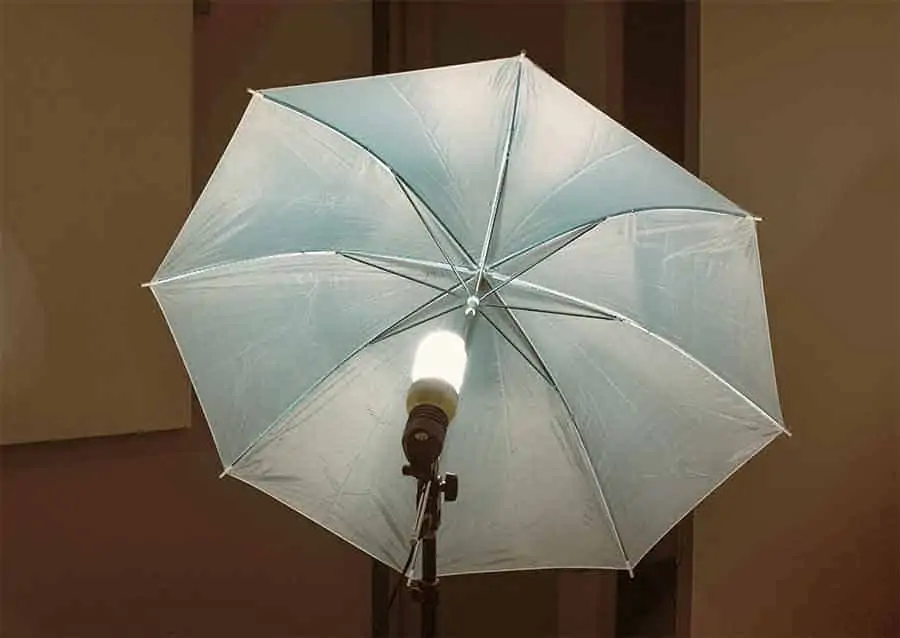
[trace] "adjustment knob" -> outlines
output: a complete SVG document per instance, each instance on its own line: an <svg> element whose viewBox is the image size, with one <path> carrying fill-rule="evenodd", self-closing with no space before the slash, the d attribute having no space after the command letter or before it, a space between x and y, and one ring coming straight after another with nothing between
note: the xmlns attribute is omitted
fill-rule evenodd
<svg viewBox="0 0 900 638"><path fill-rule="evenodd" d="M444 477L441 487L445 501L452 502L457 501L459 484L457 475L448 472Z"/></svg>

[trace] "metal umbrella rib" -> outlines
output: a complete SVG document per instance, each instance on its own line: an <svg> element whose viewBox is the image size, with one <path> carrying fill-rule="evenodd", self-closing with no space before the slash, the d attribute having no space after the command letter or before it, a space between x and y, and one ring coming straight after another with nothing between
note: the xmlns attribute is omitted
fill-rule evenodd
<svg viewBox="0 0 900 638"><path fill-rule="evenodd" d="M490 250L494 237L496 224L505 185L513 138L518 114L521 82L524 62L524 55L519 55L518 65L512 106L504 144L503 156L499 168L495 191L492 201L484 240L478 264L478 269L474 288L477 295L484 277Z"/></svg>
<svg viewBox="0 0 900 638"><path fill-rule="evenodd" d="M527 343L533 356L537 358L540 368L536 367L530 360L494 322L490 320L487 314L483 315L494 329L503 336L506 340L547 382L557 395L564 407L569 417L569 423L576 440L579 453L593 480L604 516L609 524L625 566L629 573L633 573L633 567L625 550L620 533L597 472L578 427L576 417L566 396L547 365L521 325L512 312L504 306L499 306L506 310L509 318L516 327L520 335Z"/></svg>
<svg viewBox="0 0 900 638"><path fill-rule="evenodd" d="M404 183L396 173L392 173L396 182L401 189L434 243L441 253L443 258L451 268L458 281L463 287L468 295L472 294L466 282L462 277L457 267L450 258L445 249L425 220L423 214L412 198ZM448 237L453 237L448 234Z"/></svg>
<svg viewBox="0 0 900 638"><path fill-rule="evenodd" d="M352 143L373 158L386 170L392 175L406 198L428 231L427 225L421 217L421 213L408 194L413 193L418 200L422 202L429 214L444 232L457 250L466 257L471 264L476 264L475 260L447 227L443 221L428 205L423 197L379 155L350 135L340 129L293 105L261 92L250 91L253 95L258 95L263 99L282 107L331 131ZM439 243L429 230L429 234L434 242ZM453 267L452 263L445 254L449 266ZM443 254L443 249L439 246Z"/></svg>
<svg viewBox="0 0 900 638"><path fill-rule="evenodd" d="M244 259L221 262L158 279L154 279L141 285L141 287L150 288L188 280L192 278L208 274L217 270L223 270L230 267L234 267L267 261L271 261L301 256L335 256L338 252L331 250L311 250L307 251L286 252Z"/></svg>
<svg viewBox="0 0 900 638"><path fill-rule="evenodd" d="M418 278L375 263L370 259L379 259L387 261L391 260L389 256L374 255L352 251L338 251L337 254L357 263L371 267L386 273L391 274L406 279L410 281L442 292L446 294L454 294L451 289L446 289ZM464 285L464 283L460 278L460 283ZM424 265L426 262L418 262Z"/></svg>
<svg viewBox="0 0 900 638"><path fill-rule="evenodd" d="M624 324L643 332L668 348L673 350L693 364L697 366L744 401L784 434L790 435L789 431L773 416L714 370L681 347L669 339L651 330L635 319L611 308L540 286L518 278L510 284L514 287L518 287L527 290L532 290L564 302L580 306L615 318Z"/></svg>
<svg viewBox="0 0 900 638"><path fill-rule="evenodd" d="M442 292L404 315L354 349L299 396L269 425L262 430L247 447L234 458L223 470L220 476L228 475L231 469L245 457L270 433L279 425L285 421L290 415L306 398L310 396L324 383L365 349L384 339L384 335L388 333L395 327L434 303L448 294Z"/></svg>
<svg viewBox="0 0 900 638"><path fill-rule="evenodd" d="M510 254L505 256L490 264L489 268L494 269L526 254L556 241L570 233L575 233L581 230L587 232L607 221L629 214L641 214L657 212L673 212L696 213L728 216L735 217L749 217L759 222L760 218L753 216L748 213L738 213L729 210L706 207L674 206L647 206L649 207L631 208L605 215L599 218L580 223L524 248L517 250ZM553 251L535 263L532 267L543 261L557 251ZM572 239L577 239L580 234ZM558 250L565 246L560 246Z"/></svg>

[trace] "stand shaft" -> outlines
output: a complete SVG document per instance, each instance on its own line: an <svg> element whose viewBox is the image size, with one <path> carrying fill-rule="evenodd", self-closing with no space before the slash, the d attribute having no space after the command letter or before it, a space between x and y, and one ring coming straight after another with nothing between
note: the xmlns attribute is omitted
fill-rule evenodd
<svg viewBox="0 0 900 638"><path fill-rule="evenodd" d="M436 541L433 535L422 539L422 569L421 592L421 632L422 638L435 638L437 634L437 621L438 587L436 572Z"/></svg>
<svg viewBox="0 0 900 638"><path fill-rule="evenodd" d="M412 466L404 466L404 475L417 477L417 502L419 506L415 532L416 546L409 558L411 562L415 557L415 551L421 550L421 577L414 583L410 578L410 586L420 603L421 617L421 638L437 638L437 610L439 599L438 591L439 583L437 575L437 545L436 536L440 525L442 500L456 501L458 493L458 480L455 474L448 473L442 479L438 474L434 463L427 473L416 472Z"/></svg>

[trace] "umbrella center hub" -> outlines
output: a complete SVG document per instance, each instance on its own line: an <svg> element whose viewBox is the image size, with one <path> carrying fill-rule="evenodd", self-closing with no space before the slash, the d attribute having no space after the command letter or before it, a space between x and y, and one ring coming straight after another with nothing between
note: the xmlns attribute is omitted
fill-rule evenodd
<svg viewBox="0 0 900 638"><path fill-rule="evenodd" d="M477 295L472 295L467 298L466 302L465 311L466 316L473 316L477 313L480 303L480 299Z"/></svg>

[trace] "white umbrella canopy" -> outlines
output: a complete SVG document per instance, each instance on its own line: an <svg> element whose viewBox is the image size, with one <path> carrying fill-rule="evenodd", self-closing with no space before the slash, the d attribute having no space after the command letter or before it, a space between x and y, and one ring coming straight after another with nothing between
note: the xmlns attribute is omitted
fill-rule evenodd
<svg viewBox="0 0 900 638"><path fill-rule="evenodd" d="M756 234L756 219L567 89L523 56L471 64L255 92L230 144L150 286L163 310L204 410L226 473L255 486L390 566L403 567L416 514L414 482L401 475L405 399L416 345L439 328L467 335L468 360L458 412L448 431L441 467L461 476L461 498L447 508L439 534L439 574L568 567L632 569L664 534L733 472L785 431L774 376Z"/></svg>

